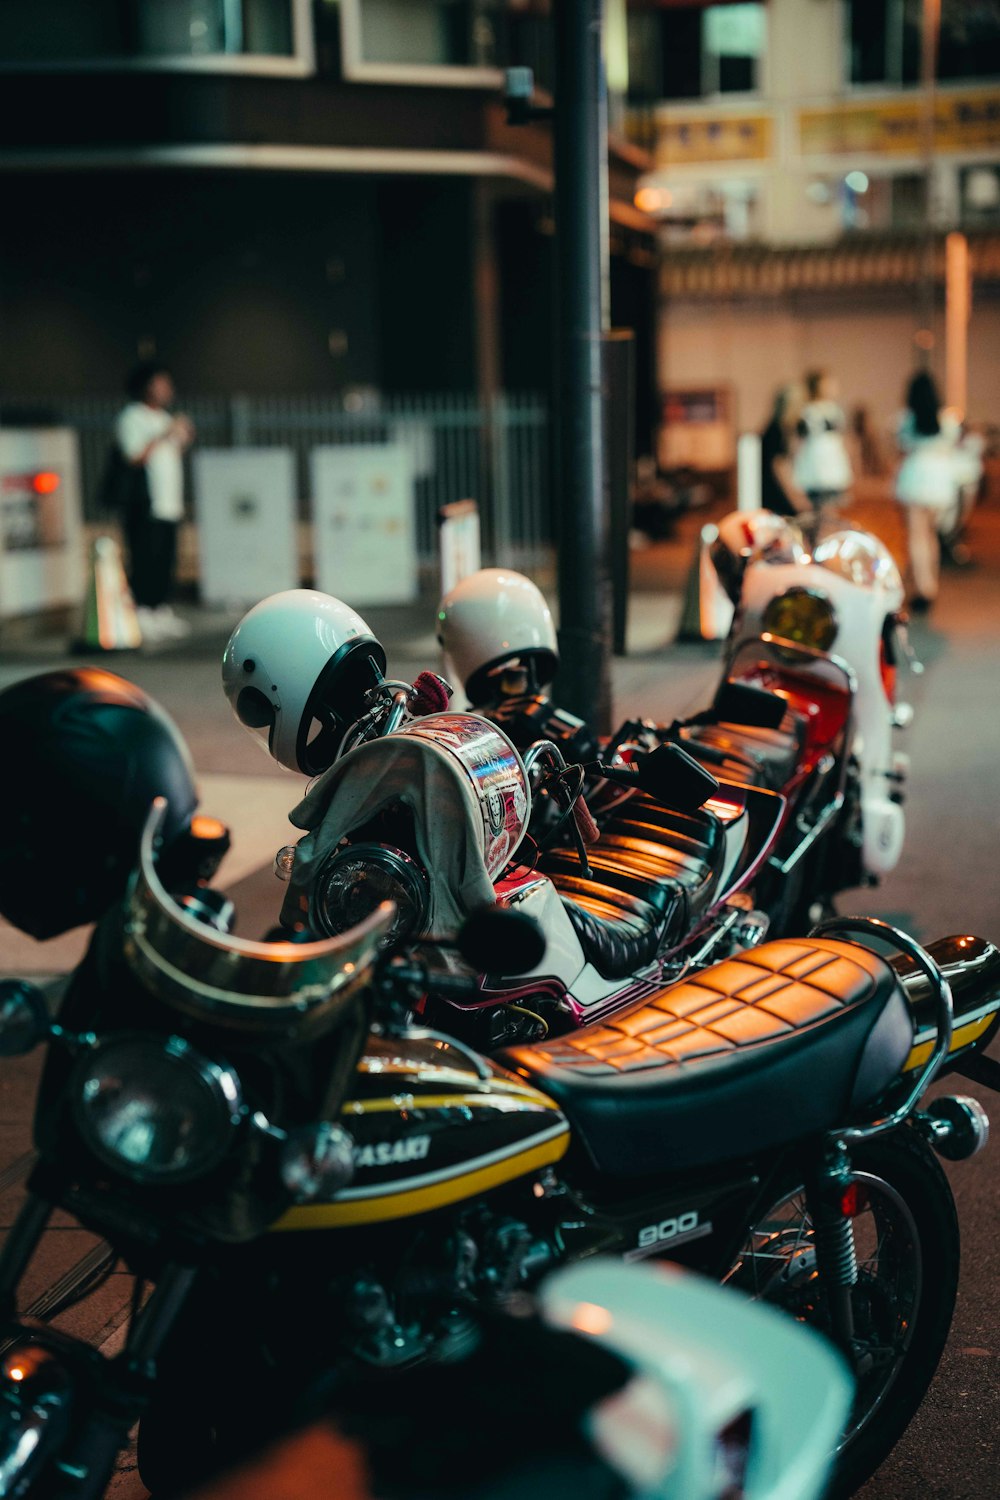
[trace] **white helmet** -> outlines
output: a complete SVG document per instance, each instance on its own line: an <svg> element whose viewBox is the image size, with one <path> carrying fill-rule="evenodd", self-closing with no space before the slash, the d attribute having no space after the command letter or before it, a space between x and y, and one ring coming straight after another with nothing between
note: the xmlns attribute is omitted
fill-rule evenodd
<svg viewBox="0 0 1000 1500"><path fill-rule="evenodd" d="M542 686L551 681L559 664L556 634L551 612L540 590L524 575L505 569L483 569L463 579L442 599L438 613L438 640L472 704L481 703L492 697L490 677L499 667L516 662L533 667L536 685Z"/></svg>
<svg viewBox="0 0 1000 1500"><path fill-rule="evenodd" d="M346 729L365 712L364 694L381 680L387 664L384 650L362 618L341 600L314 590L298 589L276 593L254 606L237 625L226 646L222 670L224 691L239 721L263 743L275 760L288 768L313 776L331 766Z"/></svg>

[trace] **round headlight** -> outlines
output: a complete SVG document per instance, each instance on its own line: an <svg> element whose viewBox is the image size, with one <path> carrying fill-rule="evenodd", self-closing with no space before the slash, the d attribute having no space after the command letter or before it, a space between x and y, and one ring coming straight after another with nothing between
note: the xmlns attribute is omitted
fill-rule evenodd
<svg viewBox="0 0 1000 1500"><path fill-rule="evenodd" d="M202 1176L217 1166L228 1150L239 1119L242 1101L239 1079L233 1070L212 1062L180 1038L130 1034L106 1039L79 1061L73 1083L73 1106L78 1127L87 1146L109 1166L141 1183L175 1183Z"/></svg>
<svg viewBox="0 0 1000 1500"><path fill-rule="evenodd" d="M830 648L837 636L838 622L834 607L827 596L817 591L795 586L771 599L765 609L762 621L766 630L786 640L824 651Z"/></svg>
<svg viewBox="0 0 1000 1500"><path fill-rule="evenodd" d="M429 881L425 870L412 857L392 846L374 843L362 843L338 850L322 868L314 885L311 903L311 925L319 932L328 936L344 932L362 922L383 902L390 901L396 905L396 917L384 940L387 945L394 945L420 933L426 923L429 904Z"/></svg>

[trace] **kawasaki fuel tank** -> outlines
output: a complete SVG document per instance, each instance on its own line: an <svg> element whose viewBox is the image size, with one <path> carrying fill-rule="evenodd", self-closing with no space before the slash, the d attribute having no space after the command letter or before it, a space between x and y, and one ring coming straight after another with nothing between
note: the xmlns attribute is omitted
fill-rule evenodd
<svg viewBox="0 0 1000 1500"><path fill-rule="evenodd" d="M423 1214L474 1197L560 1160L569 1145L569 1124L557 1105L542 1093L474 1053L434 1035L415 1030L394 1038L371 1037L357 1068L355 1086L342 1111L342 1121L354 1138L354 1179L331 1201L294 1207L273 1227L282 1232L362 1225Z"/></svg>

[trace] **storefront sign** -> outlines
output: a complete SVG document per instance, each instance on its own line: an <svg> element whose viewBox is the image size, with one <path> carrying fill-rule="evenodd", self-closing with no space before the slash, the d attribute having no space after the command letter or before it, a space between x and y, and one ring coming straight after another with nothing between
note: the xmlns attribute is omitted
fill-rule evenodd
<svg viewBox="0 0 1000 1500"><path fill-rule="evenodd" d="M798 115L801 152L806 155L871 154L919 154L922 148L923 113L919 96L885 102L847 102L824 108L800 110ZM934 145L937 150L959 150L1000 145L1000 89L989 89L953 95L938 94L935 101Z"/></svg>
<svg viewBox="0 0 1000 1500"><path fill-rule="evenodd" d="M318 446L311 454L316 587L354 605L410 602L417 598L418 586L414 526L414 488L412 455L408 447L400 444Z"/></svg>
<svg viewBox="0 0 1000 1500"><path fill-rule="evenodd" d="M252 604L272 593L299 585L294 451L282 448L197 449L193 457L194 494L199 560L201 597L204 603L223 606Z"/></svg>
<svg viewBox="0 0 1000 1500"><path fill-rule="evenodd" d="M654 157L658 168L694 163L766 160L771 152L772 122L767 114L727 114L707 115L681 114L671 109L658 112L655 121Z"/></svg>

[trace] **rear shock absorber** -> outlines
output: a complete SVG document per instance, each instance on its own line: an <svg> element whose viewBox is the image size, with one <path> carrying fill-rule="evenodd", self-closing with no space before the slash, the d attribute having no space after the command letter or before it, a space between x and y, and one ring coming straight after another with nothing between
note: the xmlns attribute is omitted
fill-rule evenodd
<svg viewBox="0 0 1000 1500"><path fill-rule="evenodd" d="M817 1268L827 1303L833 1337L848 1352L854 1355L854 1314L852 1292L858 1281L858 1270L853 1219L858 1207L858 1189L852 1175L846 1148L839 1143L826 1159L807 1194L813 1229Z"/></svg>

